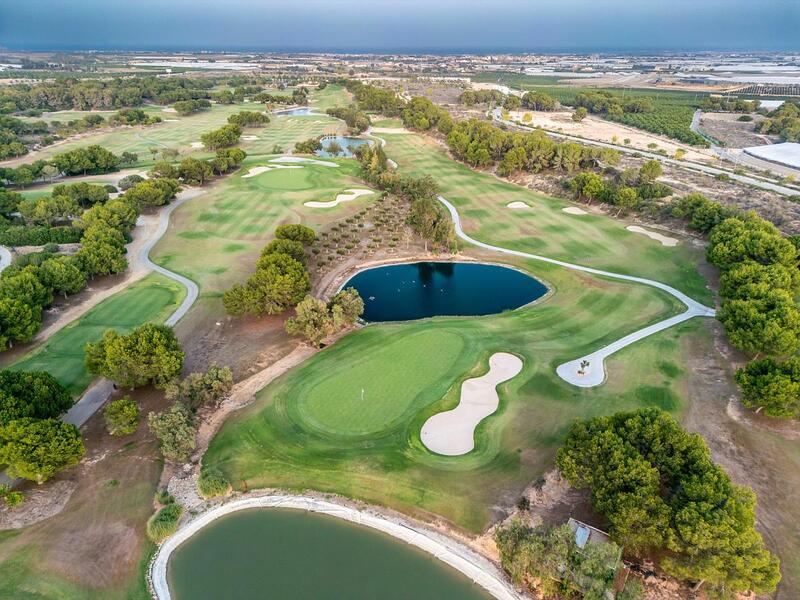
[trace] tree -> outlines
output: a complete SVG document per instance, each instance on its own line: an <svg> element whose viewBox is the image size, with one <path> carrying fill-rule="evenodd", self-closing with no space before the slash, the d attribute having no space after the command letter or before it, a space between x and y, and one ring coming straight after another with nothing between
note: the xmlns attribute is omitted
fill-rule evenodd
<svg viewBox="0 0 800 600"><path fill-rule="evenodd" d="M148 323L137 328L127 335L121 335L113 330L107 330L100 341L87 344L85 349L87 369L93 374L105 376L123 387L134 388L151 383L157 387L162 387L179 374L183 364L184 354L171 328Z"/></svg>
<svg viewBox="0 0 800 600"><path fill-rule="evenodd" d="M508 94L503 103L503 109L510 111L517 110L521 107L522 101L518 96L512 94Z"/></svg>
<svg viewBox="0 0 800 600"><path fill-rule="evenodd" d="M582 122L586 117L588 113L586 107L577 107L570 118L575 122Z"/></svg>
<svg viewBox="0 0 800 600"><path fill-rule="evenodd" d="M316 239L316 235L313 229L303 225L295 224L285 224L277 227L275 231L275 237L278 239L293 240L299 242L305 246L311 245Z"/></svg>
<svg viewBox="0 0 800 600"><path fill-rule="evenodd" d="M146 180L143 177L137 174L132 174L127 176L126 176L119 180L118 186L120 190L125 191L129 189L138 183Z"/></svg>
<svg viewBox="0 0 800 600"><path fill-rule="evenodd" d="M337 292L330 301L329 306L335 329L338 330L355 324L364 312L364 303L357 290L351 287Z"/></svg>
<svg viewBox="0 0 800 600"><path fill-rule="evenodd" d="M29 342L41 326L41 307L31 305L19 299L4 297L0 296L0 347L7 348L15 342Z"/></svg>
<svg viewBox="0 0 800 600"><path fill-rule="evenodd" d="M212 166L208 161L200 160L191 157L187 157L182 160L178 169L178 173L184 182L190 185L203 185L203 183L213 177L213 170Z"/></svg>
<svg viewBox="0 0 800 600"><path fill-rule="evenodd" d="M750 408L762 409L767 416L786 418L800 418L800 358L792 357L783 362L779 362L769 358L752 361L744 367L737 370L736 375L736 380L742 391L743 404Z"/></svg>
<svg viewBox="0 0 800 600"><path fill-rule="evenodd" d="M84 454L85 450L79 431L75 426L56 419L46 419L38 420L25 418L11 421L0 427L0 463L7 464L6 472L11 477L20 477L42 483L64 468L76 464Z"/></svg>
<svg viewBox="0 0 800 600"><path fill-rule="evenodd" d="M138 161L138 154L126 151L121 154L120 159L120 164L124 165L128 165L130 166L135 165Z"/></svg>
<svg viewBox="0 0 800 600"><path fill-rule="evenodd" d="M20 371L2 370L0 374L0 423L22 418L44 419L58 417L69 409L74 403L72 396L51 374L43 371Z"/></svg>
<svg viewBox="0 0 800 600"><path fill-rule="evenodd" d="M197 431L194 421L194 416L187 406L180 402L173 402L168 409L160 413L151 412L148 416L148 425L152 433L158 439L161 451L165 458L182 461L187 459L196 446L195 436Z"/></svg>
<svg viewBox="0 0 800 600"><path fill-rule="evenodd" d="M269 117L264 113L260 111L241 111L228 116L228 123L236 125L240 127L253 127L266 124L270 122Z"/></svg>
<svg viewBox="0 0 800 600"><path fill-rule="evenodd" d="M663 174L663 170L658 160L647 160L641 167L639 171L639 179L643 182L650 182L654 181Z"/></svg>
<svg viewBox="0 0 800 600"><path fill-rule="evenodd" d="M173 380L165 387L165 397L171 401L180 401L192 410L196 410L203 406L215 403L229 393L233 385L233 376L229 367L222 367L213 363L205 373L193 372L181 381Z"/></svg>
<svg viewBox="0 0 800 600"><path fill-rule="evenodd" d="M800 346L800 311L794 301L793 297L789 292L779 289L772 289L762 295L743 299L728 299L723 302L716 316L724 326L731 344L747 353L756 357L763 354L771 356L787 356L796 352Z"/></svg>
<svg viewBox="0 0 800 600"><path fill-rule="evenodd" d="M128 435L134 433L138 427L140 417L138 405L128 396L109 402L103 413L107 428L110 434L116 436Z"/></svg>
<svg viewBox="0 0 800 600"><path fill-rule="evenodd" d="M232 146L238 143L242 133L242 128L238 125L229 123L217 129L202 135L201 140L205 147L209 149L217 149Z"/></svg>
<svg viewBox="0 0 800 600"><path fill-rule="evenodd" d="M724 298L743 299L762 296L772 289L780 289L795 294L800 282L800 274L796 268L780 264L763 265L755 262L746 261L736 264L724 272L720 278L720 296Z"/></svg>
<svg viewBox="0 0 800 600"><path fill-rule="evenodd" d="M660 565L669 573L680 578L709 583L717 593L754 591L760 594L774 591L780 576L778 559L767 551L761 537L755 529L755 497L751 489L733 484L727 474L711 460L710 451L700 436L686 432L671 416L655 407L577 422L572 426L556 459L557 467L572 486L590 489L592 504L611 523L611 536L630 552L639 553L646 550L669 551Z"/></svg>
<svg viewBox="0 0 800 600"><path fill-rule="evenodd" d="M557 104L554 98L542 92L527 92L522 97L522 106L537 111L551 111L555 110Z"/></svg>
<svg viewBox="0 0 800 600"><path fill-rule="evenodd" d="M148 174L152 178L164 178L177 179L179 175L178 169L168 162L166 161L159 161L154 164ZM145 181L141 178L142 181Z"/></svg>
<svg viewBox="0 0 800 600"><path fill-rule="evenodd" d="M262 251L261 256L266 256L272 254L285 254L306 265L307 258L303 243L291 239L279 238L271 241Z"/></svg>
<svg viewBox="0 0 800 600"><path fill-rule="evenodd" d="M301 335L312 345L318 347L324 339L334 332L334 324L327 305L324 301L307 295L296 307L296 315L288 319L285 324L286 331L291 335Z"/></svg>
<svg viewBox="0 0 800 600"><path fill-rule="evenodd" d="M640 201L635 189L628 187L622 187L617 190L615 197L615 204L619 209L617 216L623 212L627 212L636 208Z"/></svg>
<svg viewBox="0 0 800 600"><path fill-rule="evenodd" d="M74 294L82 290L86 285L87 278L85 273L78 267L76 259L70 256L58 256L45 260L41 265L39 271L39 277L43 284L50 288L55 292L62 294L65 298L70 294Z"/></svg>
<svg viewBox="0 0 800 600"><path fill-rule="evenodd" d="M177 193L180 189L180 184L175 178L160 177L159 178L148 180L138 183L126 191L123 198L130 206L140 208L146 206L162 206L168 203ZM181 162L182 168L185 161L204 162L189 158ZM181 176L185 175L182 171ZM190 180L186 183L192 183Z"/></svg>

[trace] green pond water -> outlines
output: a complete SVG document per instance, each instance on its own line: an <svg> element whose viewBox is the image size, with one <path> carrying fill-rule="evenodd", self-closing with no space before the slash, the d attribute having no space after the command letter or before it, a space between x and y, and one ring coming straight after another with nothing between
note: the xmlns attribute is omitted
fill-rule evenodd
<svg viewBox="0 0 800 600"><path fill-rule="evenodd" d="M175 600L305 599L324 600L490 600L491 596L462 575L431 556L385 534L328 516L288 509L252 509L230 514L213 522L180 546L171 557L168 569L170 587Z"/></svg>

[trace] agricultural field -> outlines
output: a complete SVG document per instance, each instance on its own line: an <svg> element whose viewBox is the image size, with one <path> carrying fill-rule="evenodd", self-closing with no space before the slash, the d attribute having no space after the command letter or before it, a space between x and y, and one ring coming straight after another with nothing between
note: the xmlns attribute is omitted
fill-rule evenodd
<svg viewBox="0 0 800 600"><path fill-rule="evenodd" d="M403 134L385 134L387 155L397 161L401 171L418 176L430 174L439 186L442 194L459 209L463 225L476 239L502 246L620 273L646 277L672 285L700 302L711 302L711 294L704 279L697 270L697 265L704 253L689 242L666 248L640 235L627 231L623 222L596 214L574 215L561 210L572 205L568 202L552 198L473 170L449 158L439 146L423 136ZM531 208L511 210L506 205L517 201L526 203Z"/></svg>
<svg viewBox="0 0 800 600"><path fill-rule="evenodd" d="M50 373L76 397L92 382L93 376L87 372L84 363L84 344L99 340L106 329L114 329L124 334L146 322L163 322L180 304L185 294L185 289L174 281L157 274L151 275L103 301L76 321L66 326L38 347L10 366L11 369L28 371L44 370Z"/></svg>

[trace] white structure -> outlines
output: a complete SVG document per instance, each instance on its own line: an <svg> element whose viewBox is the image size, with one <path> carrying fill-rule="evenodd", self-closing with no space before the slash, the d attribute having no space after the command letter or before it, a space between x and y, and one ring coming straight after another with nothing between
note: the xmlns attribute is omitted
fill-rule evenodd
<svg viewBox="0 0 800 600"><path fill-rule="evenodd" d="M800 143L785 142L784 143L744 148L743 151L747 154L757 158L795 169L800 169Z"/></svg>

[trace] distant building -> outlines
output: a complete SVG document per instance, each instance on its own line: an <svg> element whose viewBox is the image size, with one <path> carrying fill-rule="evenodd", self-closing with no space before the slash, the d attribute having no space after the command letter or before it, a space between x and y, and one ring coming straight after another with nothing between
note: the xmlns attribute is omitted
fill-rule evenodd
<svg viewBox="0 0 800 600"><path fill-rule="evenodd" d="M606 543L610 542L610 536L606 533L598 529L573 518L569 518L568 524L575 534L575 539L576 545L580 548L584 548L588 542L597 543Z"/></svg>

